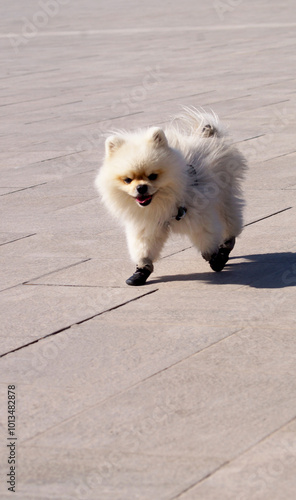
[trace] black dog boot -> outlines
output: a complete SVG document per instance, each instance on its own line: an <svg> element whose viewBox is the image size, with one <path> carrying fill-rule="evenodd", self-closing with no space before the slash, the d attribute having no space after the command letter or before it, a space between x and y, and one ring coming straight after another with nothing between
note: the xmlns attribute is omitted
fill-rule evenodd
<svg viewBox="0 0 296 500"><path fill-rule="evenodd" d="M126 284L133 286L141 286L145 284L152 271L153 270L148 269L148 266L144 266L143 268L136 268L136 272L130 277L126 280Z"/></svg>
<svg viewBox="0 0 296 500"><path fill-rule="evenodd" d="M230 253L234 247L235 243L235 239L234 237L227 240L221 245L220 246L218 252L213 254L210 259L209 262L210 266L214 271L218 272L222 271L227 262L229 258Z"/></svg>

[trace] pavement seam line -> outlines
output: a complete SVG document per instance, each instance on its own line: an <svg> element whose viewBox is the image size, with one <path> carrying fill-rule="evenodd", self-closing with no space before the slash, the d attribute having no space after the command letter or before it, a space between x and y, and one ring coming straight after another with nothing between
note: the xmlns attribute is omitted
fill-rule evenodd
<svg viewBox="0 0 296 500"><path fill-rule="evenodd" d="M48 334L35 340L21 346L6 352L2 354L0 354L0 358L4 357L9 354L13 353L34 344L40 341L63 332L72 328L73 326L80 325L88 321L104 314L112 311L124 306L128 304L158 291L158 289L154 289L146 293L124 302L105 310L88 317L55 331Z"/></svg>
<svg viewBox="0 0 296 500"><path fill-rule="evenodd" d="M287 153L285 153L275 156L272 157L267 159L268 160L263 160L263 163L265 163L278 158L284 157L295 154L296 150L292 150L294 151L291 151Z"/></svg>
<svg viewBox="0 0 296 500"><path fill-rule="evenodd" d="M170 254L166 255L160 258L162 259L159 260L162 260L175 255L183 252L189 249L194 248L194 246L192 245L187 247L186 247Z"/></svg>
<svg viewBox="0 0 296 500"><path fill-rule="evenodd" d="M24 239L34 236L38 235L36 234L38 233L31 233L33 234L28 234L28 235L17 238L13 240L8 241L0 244L0 246L2 246L16 242L21 240Z"/></svg>
<svg viewBox="0 0 296 500"><path fill-rule="evenodd" d="M221 338L214 342L208 345L207 345L201 349L190 354L184 358L180 359L177 361L166 367L165 367L150 375L149 375L139 382L135 383L134 385L129 387L127 390L128 390L135 387L140 384L147 381L148 380L180 364L185 361L187 361L195 356L198 356L205 351L217 345L218 344L228 340L234 336L245 330L245 326L239 328L230 334L225 337Z"/></svg>
<svg viewBox="0 0 296 500"><path fill-rule="evenodd" d="M35 278L30 279L20 284L24 285L30 285L32 282L55 273L74 267L74 266L82 264L91 260L93 260L90 258L86 258L88 259L85 259L67 266L49 272L39 276Z"/></svg>
<svg viewBox="0 0 296 500"><path fill-rule="evenodd" d="M290 420L281 425L276 429L272 431L258 441L247 448L243 452L228 460L207 474L202 478L195 483L188 487L176 496L171 498L170 500L178 500L184 494L203 482L226 466L240 458L272 436L288 425L292 423L296 418L294 415Z"/></svg>
<svg viewBox="0 0 296 500"><path fill-rule="evenodd" d="M21 192L26 190L33 189L40 186L48 184L46 183L48 182L43 182L38 184L26 187L14 190L7 193L4 193L0 195L2 197L10 195Z"/></svg>
<svg viewBox="0 0 296 500"><path fill-rule="evenodd" d="M79 415L80 415L86 411L89 411L99 405L103 404L107 401L109 401L118 397L122 394L134 389L148 380L156 376L161 373L170 369L194 356L199 354L205 350L210 348L215 345L233 336L244 330L244 328L239 329L223 339L220 339L216 342L205 347L199 351L191 354L185 358L183 358L164 368L152 374L117 392L90 406L67 418L63 421L52 426L45 430L41 431L38 435L28 438L25 442L27 442L47 432L52 429L63 425ZM159 290L157 289L149 293L152 293Z"/></svg>
<svg viewBox="0 0 296 500"><path fill-rule="evenodd" d="M155 289L150 291L135 298L128 300L127 301L116 306L114 306L104 311L93 315L87 318L82 320L75 323L75 325L80 325L96 317L106 313L117 309L121 307L137 300L144 297L154 293L160 289Z"/></svg>
<svg viewBox="0 0 296 500"><path fill-rule="evenodd" d="M51 161L56 159L63 158L69 156L70 156L77 153L77 151L72 151L74 152L67 153L57 156L49 157L51 158L46 158L42 160L28 164L28 167L41 163L48 162L46 161Z"/></svg>
<svg viewBox="0 0 296 500"><path fill-rule="evenodd" d="M294 208L291 206L286 208L285 208L269 215L262 217L256 220L251 222L244 225L244 227L246 227L261 221L276 215L291 209Z"/></svg>

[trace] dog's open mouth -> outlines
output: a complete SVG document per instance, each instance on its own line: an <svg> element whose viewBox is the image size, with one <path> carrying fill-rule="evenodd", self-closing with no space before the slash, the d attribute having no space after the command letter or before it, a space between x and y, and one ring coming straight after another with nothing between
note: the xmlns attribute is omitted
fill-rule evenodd
<svg viewBox="0 0 296 500"><path fill-rule="evenodd" d="M141 206L147 206L151 203L152 199L152 195L139 195L136 199L137 203Z"/></svg>

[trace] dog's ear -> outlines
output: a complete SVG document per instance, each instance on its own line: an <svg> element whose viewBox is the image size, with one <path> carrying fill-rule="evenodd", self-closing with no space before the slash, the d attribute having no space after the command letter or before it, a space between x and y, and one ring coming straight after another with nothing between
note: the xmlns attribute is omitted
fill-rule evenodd
<svg viewBox="0 0 296 500"><path fill-rule="evenodd" d="M110 157L124 142L124 141L123 137L114 135L107 138L105 142L105 151L107 156Z"/></svg>
<svg viewBox="0 0 296 500"><path fill-rule="evenodd" d="M161 128L155 127L151 127L148 132L149 134L149 139L157 146L161 146L165 147L168 146L168 142L166 136L164 132Z"/></svg>

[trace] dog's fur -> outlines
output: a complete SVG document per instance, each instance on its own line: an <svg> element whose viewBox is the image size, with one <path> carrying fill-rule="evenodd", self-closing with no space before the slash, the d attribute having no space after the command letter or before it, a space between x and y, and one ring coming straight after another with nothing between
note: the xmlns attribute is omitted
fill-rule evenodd
<svg viewBox="0 0 296 500"><path fill-rule="evenodd" d="M158 257L170 231L187 235L206 260L210 260L224 242L239 235L242 230L242 214L243 202L240 186L246 167L246 160L227 139L225 131L214 113L205 113L192 108L184 108L184 114L173 121L165 130L155 127L134 132L121 132L108 138L105 145L105 158L96 180L96 185L106 206L125 226L129 250L132 259L138 267L153 270L153 263ZM181 220L176 219L180 206L188 210Z"/></svg>

